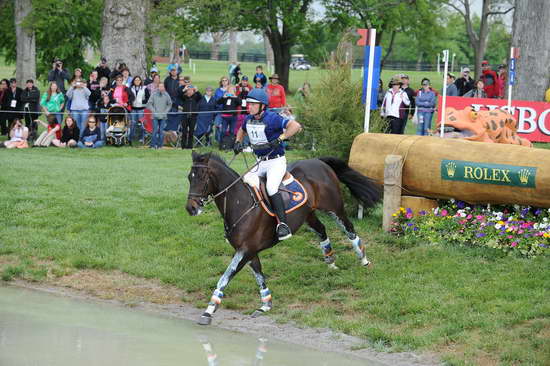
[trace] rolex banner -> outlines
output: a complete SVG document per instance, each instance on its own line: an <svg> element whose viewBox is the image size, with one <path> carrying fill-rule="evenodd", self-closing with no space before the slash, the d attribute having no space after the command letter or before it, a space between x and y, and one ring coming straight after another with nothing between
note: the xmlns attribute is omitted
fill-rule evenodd
<svg viewBox="0 0 550 366"><path fill-rule="evenodd" d="M517 131L519 136L527 139L532 142L550 142L550 103L542 102L535 102L519 100L513 100L511 106L511 112L517 120ZM492 110L498 108L507 110L507 100L501 99L477 98L451 97L447 97L446 103L446 107L461 110L470 106L477 110ZM438 121L441 120L442 97L440 95L438 109Z"/></svg>
<svg viewBox="0 0 550 366"><path fill-rule="evenodd" d="M453 198L471 203L514 204L527 205L538 207L550 207L550 150L513 145L466 141L461 139L442 139L438 137L397 135L362 133L355 138L350 154L349 165L363 174L383 184L386 155L399 155L403 157L402 178L402 191L404 195L446 199Z"/></svg>

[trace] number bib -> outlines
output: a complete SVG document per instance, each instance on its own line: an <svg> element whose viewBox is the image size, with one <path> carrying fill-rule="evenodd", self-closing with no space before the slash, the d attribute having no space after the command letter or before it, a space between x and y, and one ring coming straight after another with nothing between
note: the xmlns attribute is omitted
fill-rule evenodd
<svg viewBox="0 0 550 366"><path fill-rule="evenodd" d="M263 123L251 123L251 121L250 120L247 124L247 133L249 137L251 144L256 145L268 143L268 141L267 137L265 133L266 125Z"/></svg>

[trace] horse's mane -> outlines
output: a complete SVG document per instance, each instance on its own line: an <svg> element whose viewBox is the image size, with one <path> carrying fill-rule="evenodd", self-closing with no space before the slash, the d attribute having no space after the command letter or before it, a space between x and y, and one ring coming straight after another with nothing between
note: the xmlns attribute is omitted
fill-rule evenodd
<svg viewBox="0 0 550 366"><path fill-rule="evenodd" d="M194 161L205 162L210 161L208 160L213 160L217 162L223 167L229 171L236 179L239 175L236 171L229 167L223 158L217 154L210 152L211 153L197 154L193 159Z"/></svg>

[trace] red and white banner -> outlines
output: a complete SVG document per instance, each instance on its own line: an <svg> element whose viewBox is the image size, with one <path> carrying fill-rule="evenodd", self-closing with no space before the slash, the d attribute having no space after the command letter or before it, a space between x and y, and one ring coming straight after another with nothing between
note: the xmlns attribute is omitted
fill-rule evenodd
<svg viewBox="0 0 550 366"><path fill-rule="evenodd" d="M518 134L532 142L550 142L550 103L542 102L535 102L519 100L513 100L511 106L511 112L517 120ZM507 110L507 100L501 99L475 98L453 97L447 97L446 104L446 108L453 108L459 110L471 106L477 110L492 110L498 108ZM442 97L439 95L438 108L438 121L441 120Z"/></svg>

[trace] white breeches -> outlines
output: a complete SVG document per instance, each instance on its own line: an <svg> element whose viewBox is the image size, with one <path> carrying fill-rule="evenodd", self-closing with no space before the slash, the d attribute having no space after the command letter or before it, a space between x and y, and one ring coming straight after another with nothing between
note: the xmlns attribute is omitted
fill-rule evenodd
<svg viewBox="0 0 550 366"><path fill-rule="evenodd" d="M266 176L266 189L269 196L272 196L278 192L281 183L285 175L287 166L286 161L286 156L273 159L262 161L254 168L244 176L243 181L252 186L259 188L259 177L263 177Z"/></svg>

